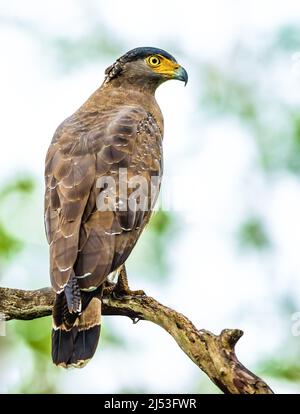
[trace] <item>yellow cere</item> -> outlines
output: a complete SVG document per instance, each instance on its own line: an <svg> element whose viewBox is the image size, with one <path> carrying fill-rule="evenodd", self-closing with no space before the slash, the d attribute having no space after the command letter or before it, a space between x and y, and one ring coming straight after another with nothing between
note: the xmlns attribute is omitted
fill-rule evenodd
<svg viewBox="0 0 300 414"><path fill-rule="evenodd" d="M179 64L168 59L161 55L157 54L158 55L152 55L148 57L145 60L149 67L150 66L152 70L160 74L161 74L172 77L174 76L174 72L181 66Z"/></svg>

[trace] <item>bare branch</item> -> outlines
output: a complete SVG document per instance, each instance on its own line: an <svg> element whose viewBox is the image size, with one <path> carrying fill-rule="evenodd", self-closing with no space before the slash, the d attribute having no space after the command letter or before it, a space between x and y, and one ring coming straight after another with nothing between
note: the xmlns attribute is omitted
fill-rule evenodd
<svg viewBox="0 0 300 414"><path fill-rule="evenodd" d="M133 321L142 320L150 321L160 326L168 332L186 354L224 393L235 394L272 394L273 392L265 382L247 369L238 360L235 353L235 345L243 334L242 330L232 329L223 330L219 336L205 330L199 330L183 315L161 304L149 296L141 297L123 298L117 299L111 295L103 297L103 305L102 314L107 315L118 315L130 317ZM5 316L6 320L16 319L23 320L28 320L46 316L51 314L55 295L51 288L46 288L33 291L28 291L16 289L0 288L0 310Z"/></svg>

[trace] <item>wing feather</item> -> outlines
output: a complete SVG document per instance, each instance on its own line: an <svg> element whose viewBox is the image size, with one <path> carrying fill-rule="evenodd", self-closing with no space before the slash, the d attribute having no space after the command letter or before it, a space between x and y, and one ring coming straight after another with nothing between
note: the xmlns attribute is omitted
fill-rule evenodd
<svg viewBox="0 0 300 414"><path fill-rule="evenodd" d="M128 209L128 199L135 189L128 189L128 197L116 199L114 211L97 211L97 198L102 190L97 187L97 180L104 175L115 177L117 185L117 195L119 187L119 168L127 168L126 186L129 179L136 175L140 175L144 177L150 189L151 175L162 176L162 135L154 118L141 107L129 106L92 114L78 113L66 120L64 125L60 127L54 137L46 158L45 228L50 248L51 279L53 287L57 292L63 289L72 275L76 276L81 289L89 290L101 285L107 276L126 260L150 217L151 210ZM148 205L153 208L148 192ZM125 205L128 211L123 211Z"/></svg>

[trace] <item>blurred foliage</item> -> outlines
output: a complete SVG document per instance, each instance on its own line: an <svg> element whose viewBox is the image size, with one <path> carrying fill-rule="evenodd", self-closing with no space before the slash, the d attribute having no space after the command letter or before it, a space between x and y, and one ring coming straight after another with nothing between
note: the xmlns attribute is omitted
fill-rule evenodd
<svg viewBox="0 0 300 414"><path fill-rule="evenodd" d="M32 359L31 364L29 364L30 369L26 371L26 375L19 384L17 391L19 393L34 393L39 394L56 393L60 392L58 379L65 371L53 365L51 358L51 336L52 322L51 317L46 317L29 321L13 321L9 322L9 334L13 336L13 342L24 349L30 350L30 355ZM114 331L114 329L107 318L101 332L101 349L105 347L127 349L127 344L124 339Z"/></svg>
<svg viewBox="0 0 300 414"><path fill-rule="evenodd" d="M261 375L268 376L275 378L282 379L293 382L293 383L300 382L300 363L295 359L294 355L288 359L282 358L281 354L277 359L272 359L262 362Z"/></svg>
<svg viewBox="0 0 300 414"><path fill-rule="evenodd" d="M248 79L243 79L239 73L235 73L233 69L229 75L218 67L206 67L204 73L203 82L206 86L202 99L211 116L219 117L232 116L241 122L243 126L247 128L251 135L256 141L258 152L258 164L266 173L270 173L287 170L293 173L300 174L300 151L299 118L300 108L295 108L291 109L288 104L284 104L280 102L276 102L276 98L268 93L264 96L259 96L263 88L253 83ZM271 119L277 119L276 123L271 122Z"/></svg>
<svg viewBox="0 0 300 414"><path fill-rule="evenodd" d="M250 134L257 144L258 156L258 166L263 169L265 173L274 173L286 171L296 174L300 174L300 137L299 120L300 108L285 101L280 94L280 80L275 76L277 67L283 64L279 48L270 48L266 42L254 54L252 49L245 46L234 51L222 65L207 63L200 66L200 76L202 80L203 90L201 90L200 99L201 104L206 110L209 117L219 118L231 117L236 119ZM299 40L299 29L293 38ZM289 27L288 31L294 32L296 29ZM262 61L268 55L269 61ZM279 35L280 40L283 35Z"/></svg>
<svg viewBox="0 0 300 414"><path fill-rule="evenodd" d="M110 39L109 35L104 32L102 27L100 31L98 27L93 30L76 39L72 38L62 37L52 38L48 40L50 49L51 48L55 56L55 60L58 64L58 67L62 70L68 72L77 68L85 64L91 64L92 61L100 61L98 60L108 57L117 56L121 53L121 48L118 42Z"/></svg>
<svg viewBox="0 0 300 414"><path fill-rule="evenodd" d="M257 370L258 374L265 377L268 376L277 379L283 380L292 384L300 384L300 366L299 359L300 355L299 350L299 338L295 338L291 339L290 333L285 332L282 339L282 345L278 347L275 354L271 354L258 362L257 366ZM290 317L290 313L288 316Z"/></svg>
<svg viewBox="0 0 300 414"><path fill-rule="evenodd" d="M271 49L275 50L279 50L287 52L293 52L297 51L300 47L300 30L298 25L294 25L288 24L290 25L285 25L280 28L274 37L274 41L272 42Z"/></svg>
<svg viewBox="0 0 300 414"><path fill-rule="evenodd" d="M106 318L105 323L101 325L101 331L100 346L104 348L105 347L112 348L128 349L128 343L126 342L126 338L120 336L118 332L115 331L115 329L111 323L110 324L109 318Z"/></svg>
<svg viewBox="0 0 300 414"><path fill-rule="evenodd" d="M26 370L26 375L20 383L17 392L22 393L55 393L59 391L56 386L57 381L53 380L59 375L58 369L52 364L50 356L50 335L52 322L51 317L47 317L30 321L14 321L10 322L10 329L14 336L16 343L30 350L32 361L30 370Z"/></svg>
<svg viewBox="0 0 300 414"><path fill-rule="evenodd" d="M162 236L165 233L171 228L172 224L172 215L167 212L162 210L158 210L160 211L154 213L152 216L149 226L150 230L158 236Z"/></svg>
<svg viewBox="0 0 300 414"><path fill-rule="evenodd" d="M237 121L241 127L245 129L251 139L255 141L257 153L257 166L267 178L274 179L280 174L287 172L299 176L300 172L300 108L286 101L280 93L281 81L276 75L278 67L282 66L282 53L289 53L297 51L300 47L300 31L298 26L288 25L279 28L273 36L271 43L267 35L265 41L261 41L254 45L250 45L245 42L232 49L232 53L222 64L207 62L199 65L201 84L199 99L202 107L206 108L206 116L214 121L224 118L231 118ZM262 218L249 215L240 225L237 235L237 243L246 250L265 250L273 246Z"/></svg>
<svg viewBox="0 0 300 414"><path fill-rule="evenodd" d="M10 16L0 16L0 24L12 26L29 36L42 47L44 56L45 46L47 53L46 57L52 59L52 68L66 73L93 62L117 56L124 52L122 48L122 41L114 37L113 33L106 28L101 19L97 10L93 10L93 2L87 1L84 9L89 26L77 36L65 34L49 33L36 22Z"/></svg>
<svg viewBox="0 0 300 414"><path fill-rule="evenodd" d="M141 236L132 254L128 260L129 265L134 262L134 270L139 276L139 278L144 278L148 280L159 282L167 281L169 274L169 269L170 263L168 259L167 251L172 248L172 241L178 230L176 223L175 214L161 210L159 210L154 212L145 230Z"/></svg>
<svg viewBox="0 0 300 414"><path fill-rule="evenodd" d="M222 64L209 62L199 65L201 84L199 99L202 107L206 109L206 115L209 120L216 121L226 118L237 121L240 127L245 129L250 139L254 140L257 156L255 168L271 183L286 173L300 177L300 107L289 101L281 94L282 82L287 82L278 76L284 62L291 63L291 54L300 52L300 30L298 25L287 25L279 28L271 37L266 36L265 41L257 42L254 46L241 42L237 48L233 48L232 54ZM259 362L257 370L262 377L269 376L294 383L300 382L299 343L293 340L288 329L282 336L282 344L276 351ZM258 253L272 249L273 245L263 218L256 214L251 213L240 224L236 234L236 240L239 246L245 251ZM277 307L281 320L289 321L291 314L297 309L292 292L288 293L281 292L277 301Z"/></svg>
<svg viewBox="0 0 300 414"><path fill-rule="evenodd" d="M17 193L26 194L32 193L35 187L34 179L31 177L26 177L25 175L25 177L13 179L9 181L6 185L1 188L0 195L0 201L5 197L6 197L10 194L17 192Z"/></svg>
<svg viewBox="0 0 300 414"><path fill-rule="evenodd" d="M262 376L267 376L293 383L293 384L300 383L300 360L299 337L293 336L291 331L292 323L291 315L299 311L297 298L293 290L287 292L281 292L280 296L277 297L275 301L277 308L280 312L281 317L283 321L291 322L289 326L285 326L282 333L281 343L276 351L258 362L257 369L258 374Z"/></svg>
<svg viewBox="0 0 300 414"><path fill-rule="evenodd" d="M22 206L22 196L27 195L32 193L34 189L34 178L25 175L24 177L12 179L2 186L0 193L0 212L5 203L10 203L12 197L18 196L17 201L19 210ZM6 223L4 218L0 214L0 262L2 265L12 259L14 255L20 251L23 247L24 243L9 232L6 227ZM14 204L16 201L14 197Z"/></svg>
<svg viewBox="0 0 300 414"><path fill-rule="evenodd" d="M53 368L50 364L50 330L51 322L49 318L42 318L30 322L22 321L13 321L9 323L10 334L13 336L15 344L22 345L26 348L30 349L33 361L31 371L26 373L26 375L20 383L17 392L25 393L28 392L43 393L56 392L55 381L53 381ZM11 234L7 229L7 220L13 220L16 214L20 215L24 204L24 197L32 194L35 188L35 181L33 177L23 173L23 176L18 176L9 180L2 187L0 191L0 263L8 265L14 258L16 254L21 251L24 246L25 242ZM1 350L5 350L5 344L1 344Z"/></svg>
<svg viewBox="0 0 300 414"><path fill-rule="evenodd" d="M30 321L15 321L11 322L14 326L15 332L19 337L19 339L24 341L27 345L33 348L42 355L49 355L50 347L50 339L48 333L51 328L51 317L46 317L44 318L37 319ZM46 337L47 341L44 341Z"/></svg>
<svg viewBox="0 0 300 414"><path fill-rule="evenodd" d="M8 232L5 228L1 222L0 225L0 255L1 261L4 260L6 261L11 258L11 256L21 250L22 246L23 245L21 241L17 239Z"/></svg>
<svg viewBox="0 0 300 414"><path fill-rule="evenodd" d="M210 64L206 64L201 67L202 84L206 86L201 97L201 105L207 105L206 108L209 114L220 117L221 116L227 116L231 114L248 122L255 123L258 117L258 105L254 87L244 79L238 78L232 69L231 69L226 72L227 68L222 68Z"/></svg>
<svg viewBox="0 0 300 414"><path fill-rule="evenodd" d="M250 249L265 250L269 248L271 244L264 226L264 223L260 217L256 216L249 216L246 221L241 224L238 231L237 238L239 245L244 249Z"/></svg>

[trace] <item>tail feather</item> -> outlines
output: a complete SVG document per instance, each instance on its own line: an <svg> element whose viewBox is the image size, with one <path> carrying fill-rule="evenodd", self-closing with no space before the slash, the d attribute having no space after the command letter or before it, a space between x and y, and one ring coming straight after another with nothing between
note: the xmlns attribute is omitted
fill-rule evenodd
<svg viewBox="0 0 300 414"><path fill-rule="evenodd" d="M78 331L74 343L74 348L72 356L70 362L71 365L75 367L82 367L86 365L88 361L92 358L96 350L100 334L101 326L97 325L86 330Z"/></svg>
<svg viewBox="0 0 300 414"><path fill-rule="evenodd" d="M66 331L66 330L60 328L52 330L52 359L55 364L66 368L70 362L72 356L74 344L75 331L76 329L75 327L70 330Z"/></svg>
<svg viewBox="0 0 300 414"><path fill-rule="evenodd" d="M93 296L90 294L82 293L83 312L80 314L68 313L68 308L65 297L61 297L57 298L54 306L53 317L54 327L52 333L52 356L53 362L57 365L67 368L71 366L76 367L83 367L92 357L96 350L100 334L101 324L101 300L99 296Z"/></svg>

